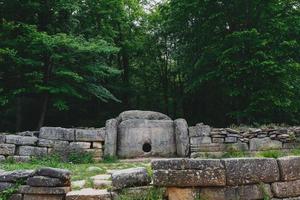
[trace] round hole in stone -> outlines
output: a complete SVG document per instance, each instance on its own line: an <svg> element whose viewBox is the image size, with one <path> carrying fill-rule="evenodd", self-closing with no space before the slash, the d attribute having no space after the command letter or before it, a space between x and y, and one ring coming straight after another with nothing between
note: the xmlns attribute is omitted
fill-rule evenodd
<svg viewBox="0 0 300 200"><path fill-rule="evenodd" d="M144 152L148 153L149 152L152 150L152 147L150 143L144 143L142 148Z"/></svg>

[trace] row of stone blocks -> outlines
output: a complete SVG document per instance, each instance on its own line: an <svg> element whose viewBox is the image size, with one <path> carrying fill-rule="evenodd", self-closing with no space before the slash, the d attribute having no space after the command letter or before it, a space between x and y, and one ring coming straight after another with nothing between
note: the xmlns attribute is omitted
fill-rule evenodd
<svg viewBox="0 0 300 200"><path fill-rule="evenodd" d="M300 197L300 157L283 157L278 159L264 158L245 158L221 159L168 159L152 161L153 175L153 184L160 187L167 187L169 200L188 200L193 199L198 195L202 199L217 200L250 199L263 199L267 196L271 198L285 198Z"/></svg>
<svg viewBox="0 0 300 200"><path fill-rule="evenodd" d="M34 171L30 170L4 172L0 172L0 193L8 189L15 188L16 192L11 196L10 195L9 200L64 200L67 193L71 190L70 183L70 173L68 170L49 168L42 168Z"/></svg>
<svg viewBox="0 0 300 200"><path fill-rule="evenodd" d="M28 132L20 133L16 135L6 135L4 134L0 135L0 161L6 158L11 158L17 161L27 161L33 156L44 156L50 154L53 150L70 149L80 149L89 152L93 153L95 160L101 160L103 155L103 148L105 129L69 129L57 127L44 127L38 132Z"/></svg>

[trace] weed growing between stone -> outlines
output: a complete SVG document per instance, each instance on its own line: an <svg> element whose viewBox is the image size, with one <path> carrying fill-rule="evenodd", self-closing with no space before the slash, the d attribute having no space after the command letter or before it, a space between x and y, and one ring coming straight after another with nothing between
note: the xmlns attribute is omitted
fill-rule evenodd
<svg viewBox="0 0 300 200"><path fill-rule="evenodd" d="M0 195L0 200L9 200L13 194L17 192L18 191L20 186L25 183L24 182L24 181L21 180L16 183L10 188L1 192Z"/></svg>
<svg viewBox="0 0 300 200"><path fill-rule="evenodd" d="M141 191L139 194L141 195L136 195L138 194L134 192L132 193L131 194L129 190L125 190L118 196L117 200L164 200L164 189L160 188L152 187L147 190Z"/></svg>

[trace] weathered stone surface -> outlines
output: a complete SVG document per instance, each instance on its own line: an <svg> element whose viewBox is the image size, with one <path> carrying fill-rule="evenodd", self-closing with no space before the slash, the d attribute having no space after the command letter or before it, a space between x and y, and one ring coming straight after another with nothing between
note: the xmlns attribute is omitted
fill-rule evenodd
<svg viewBox="0 0 300 200"><path fill-rule="evenodd" d="M197 137L191 137L190 140L190 144L193 145L199 145L201 146L203 144L208 144L212 143L211 137L207 136L201 136Z"/></svg>
<svg viewBox="0 0 300 200"><path fill-rule="evenodd" d="M9 182L13 183L19 180L26 179L30 176L32 175L33 171L31 170L19 170L15 171L9 171L0 173L0 182Z"/></svg>
<svg viewBox="0 0 300 200"><path fill-rule="evenodd" d="M23 136L38 137L39 135L39 131L23 131L25 132L20 132L16 133L17 135L22 136Z"/></svg>
<svg viewBox="0 0 300 200"><path fill-rule="evenodd" d="M69 142L67 141L53 140L43 139L39 138L38 142L38 146L42 147L57 148L66 148L69 144Z"/></svg>
<svg viewBox="0 0 300 200"><path fill-rule="evenodd" d="M150 111L130 110L132 111L127 111L120 113L119 117L120 121L122 121L134 119L139 119L156 120L171 120L171 118L164 114L158 112Z"/></svg>
<svg viewBox="0 0 300 200"><path fill-rule="evenodd" d="M103 156L103 152L102 149L86 149L83 151L88 152L92 154L94 158L101 157Z"/></svg>
<svg viewBox="0 0 300 200"><path fill-rule="evenodd" d="M278 163L281 175L281 180L284 181L290 181L300 179L300 157L298 156L288 156L290 157L286 157L278 158Z"/></svg>
<svg viewBox="0 0 300 200"><path fill-rule="evenodd" d="M101 128L99 129L75 129L75 133L76 141L90 142L94 142L99 141L99 142L104 141L105 137L105 128Z"/></svg>
<svg viewBox="0 0 300 200"><path fill-rule="evenodd" d="M111 175L105 174L101 174L99 175L98 175L91 177L91 179L96 180L110 180L111 179Z"/></svg>
<svg viewBox="0 0 300 200"><path fill-rule="evenodd" d="M0 133L0 144L3 143L5 143L6 135L2 133Z"/></svg>
<svg viewBox="0 0 300 200"><path fill-rule="evenodd" d="M209 136L211 131L211 127L207 125L204 125L203 123L200 123L196 124L196 132L191 132L193 133L189 135L192 137L205 136Z"/></svg>
<svg viewBox="0 0 300 200"><path fill-rule="evenodd" d="M224 138L212 138L212 142L215 143L224 143Z"/></svg>
<svg viewBox="0 0 300 200"><path fill-rule="evenodd" d="M189 140L188 129L188 125L185 119L178 119L174 121L175 132L176 138L176 146L177 156L182 157L187 157L189 153Z"/></svg>
<svg viewBox="0 0 300 200"><path fill-rule="evenodd" d="M74 190L81 189L85 187L86 181L84 180L78 180L80 181L75 181L71 182L72 188Z"/></svg>
<svg viewBox="0 0 300 200"><path fill-rule="evenodd" d="M117 152L117 139L118 121L115 119L111 119L106 121L105 132L105 142L104 155L107 156L116 156Z"/></svg>
<svg viewBox="0 0 300 200"><path fill-rule="evenodd" d="M89 142L71 142L70 144L70 148L77 149L87 149L91 148L91 143Z"/></svg>
<svg viewBox="0 0 300 200"><path fill-rule="evenodd" d="M0 182L0 192L1 192L10 188L14 186L14 184L12 183L4 182Z"/></svg>
<svg viewBox="0 0 300 200"><path fill-rule="evenodd" d="M224 151L225 147L225 144L215 143L210 143L212 144L207 144L195 145L191 145L191 152L219 152Z"/></svg>
<svg viewBox="0 0 300 200"><path fill-rule="evenodd" d="M176 155L176 146L174 130L174 125L173 121L169 120L152 120L134 119L132 120L128 120L121 122L119 126L118 139L118 156L122 158L129 158L142 156L144 157L157 156L168 157ZM148 147L150 148L143 148Z"/></svg>
<svg viewBox="0 0 300 200"><path fill-rule="evenodd" d="M197 189L189 188L182 188L172 187L168 187L166 192L168 197L168 200L193 200L197 199L199 191Z"/></svg>
<svg viewBox="0 0 300 200"><path fill-rule="evenodd" d="M37 143L38 139L37 137L24 136L14 135L6 135L6 143L20 145L35 145Z"/></svg>
<svg viewBox="0 0 300 200"><path fill-rule="evenodd" d="M35 171L34 175L37 176L45 176L49 177L56 178L64 180L70 180L71 172L69 170L53 168L45 167L46 168L42 168Z"/></svg>
<svg viewBox="0 0 300 200"><path fill-rule="evenodd" d="M102 149L103 146L101 142L93 142L92 144L92 148L98 149Z"/></svg>
<svg viewBox="0 0 300 200"><path fill-rule="evenodd" d="M14 194L7 200L23 200L23 198L22 194Z"/></svg>
<svg viewBox="0 0 300 200"><path fill-rule="evenodd" d="M5 156L1 155L0 156L0 162L4 162L6 160Z"/></svg>
<svg viewBox="0 0 300 200"><path fill-rule="evenodd" d="M69 192L66 196L66 200L110 200L114 199L113 197L117 196L113 193L109 192L106 190L97 190L89 188L85 188L87 189L81 189L83 190Z"/></svg>
<svg viewBox="0 0 300 200"><path fill-rule="evenodd" d="M18 152L19 155L22 156L34 156L38 157L47 155L47 148L43 147L39 147L27 146L20 146Z"/></svg>
<svg viewBox="0 0 300 200"><path fill-rule="evenodd" d="M283 198L292 197L296 197L300 196L300 180L295 180L297 181L281 182L277 182L272 184L272 191L274 192L274 196L276 197Z"/></svg>
<svg viewBox="0 0 300 200"><path fill-rule="evenodd" d="M216 200L237 200L235 199L244 200L259 200L264 199L267 195L269 198L273 196L272 194L270 185L266 184L261 184L259 185L247 185L231 187L221 187L201 188L200 191L200 195L199 195L201 199Z"/></svg>
<svg viewBox="0 0 300 200"><path fill-rule="evenodd" d="M225 137L225 141L223 142L228 143L236 143L237 141L237 137Z"/></svg>
<svg viewBox="0 0 300 200"><path fill-rule="evenodd" d="M51 178L43 176L32 176L34 177L29 177L27 180L27 185L37 187L57 187L70 186L70 181L66 181L61 179L55 178Z"/></svg>
<svg viewBox="0 0 300 200"><path fill-rule="evenodd" d="M95 179L94 181L93 179L93 184L94 188L98 189L102 189L110 187L112 185L112 181L108 180L101 180Z"/></svg>
<svg viewBox="0 0 300 200"><path fill-rule="evenodd" d="M234 158L230 159L224 159L225 167L226 169L227 185L237 185L250 184L262 182L267 183L278 181L280 177L277 162L275 159L267 158Z"/></svg>
<svg viewBox="0 0 300 200"><path fill-rule="evenodd" d="M26 195L28 194L24 195L24 196L23 200L65 200L65 195Z"/></svg>
<svg viewBox="0 0 300 200"><path fill-rule="evenodd" d="M267 137L268 138L254 138L250 140L250 150L253 151L267 150L274 149L281 149L282 147L282 142L275 140L271 140L271 139Z"/></svg>
<svg viewBox="0 0 300 200"><path fill-rule="evenodd" d="M147 172L146 168L138 167L140 168L134 168L126 169L114 172L112 175L112 185L114 189L119 190L117 189L122 189L127 187L138 186L143 186L148 185L151 181L151 179Z"/></svg>
<svg viewBox="0 0 300 200"><path fill-rule="evenodd" d="M73 141L75 140L75 136L74 129L69 129L58 127L43 127L40 129L40 133L39 137L43 139L63 140L69 141Z"/></svg>
<svg viewBox="0 0 300 200"><path fill-rule="evenodd" d="M19 193L26 194L41 194L58 195L63 195L69 192L72 189L69 187L33 187L26 185L25 186L21 186L19 189Z"/></svg>
<svg viewBox="0 0 300 200"><path fill-rule="evenodd" d="M14 155L15 151L15 145L13 144L0 144L0 155Z"/></svg>
<svg viewBox="0 0 300 200"><path fill-rule="evenodd" d="M28 162L32 159L31 158L30 156L8 156L7 159L12 160L15 162Z"/></svg>

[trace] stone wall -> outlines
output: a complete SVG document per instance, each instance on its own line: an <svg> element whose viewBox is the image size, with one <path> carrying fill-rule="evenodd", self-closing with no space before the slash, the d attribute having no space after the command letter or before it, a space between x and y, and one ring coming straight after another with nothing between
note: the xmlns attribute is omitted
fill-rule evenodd
<svg viewBox="0 0 300 200"><path fill-rule="evenodd" d="M70 182L70 172L66 170L50 168L42 168L34 171L30 170L14 171L6 172L4 171L0 172L0 193L9 189L14 188L14 193L8 200L65 200L66 194L71 191Z"/></svg>
<svg viewBox="0 0 300 200"><path fill-rule="evenodd" d="M233 200L237 199L241 200L278 199L285 199L287 198L300 199L300 157L283 157L278 159L262 158L245 158L223 159L174 159L156 160L152 161L153 175L153 185L167 188L167 195L169 200L192 200L196 199L217 200Z"/></svg>
<svg viewBox="0 0 300 200"><path fill-rule="evenodd" d="M11 159L17 162L22 162L30 160L31 157L39 157L48 155L56 151L59 153L62 152L66 154L68 150L71 151L81 151L88 152L92 153L95 160L102 160L103 154L103 150L105 130L103 128L97 129L82 129L74 128L70 129L57 127L44 127L39 130L41 131L31 132L23 132L12 135L13 134L0 134L0 161L3 161L7 159Z"/></svg>
<svg viewBox="0 0 300 200"><path fill-rule="evenodd" d="M233 150L254 152L268 150L272 149L275 150L287 150L300 147L300 127L276 127L254 128L213 128L207 125L200 123L195 126L189 127L190 147L191 153L191 157L200 157L205 154L209 153L213 155L218 156L222 154L222 152L231 151Z"/></svg>

